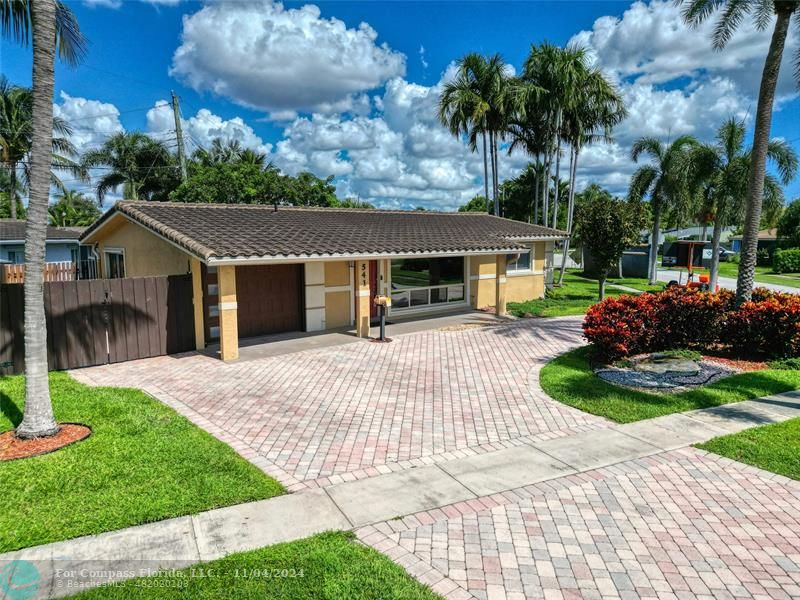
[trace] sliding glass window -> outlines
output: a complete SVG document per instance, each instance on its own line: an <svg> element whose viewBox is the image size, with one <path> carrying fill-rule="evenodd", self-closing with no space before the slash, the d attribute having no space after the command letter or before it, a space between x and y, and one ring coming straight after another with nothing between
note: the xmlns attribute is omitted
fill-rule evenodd
<svg viewBox="0 0 800 600"><path fill-rule="evenodd" d="M464 257L447 257L445 258L419 258L392 260L391 268L392 308L397 309L420 307L464 301L465 297L464 284L465 284Z"/></svg>

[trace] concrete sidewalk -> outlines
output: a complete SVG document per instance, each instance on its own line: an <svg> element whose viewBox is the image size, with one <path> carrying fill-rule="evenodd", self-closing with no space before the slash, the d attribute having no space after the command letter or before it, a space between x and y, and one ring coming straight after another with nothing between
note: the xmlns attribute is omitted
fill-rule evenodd
<svg viewBox="0 0 800 600"><path fill-rule="evenodd" d="M181 567L272 544L299 539L321 531L351 529L507 491L669 451L748 428L800 417L800 390L709 409L691 411L540 442L536 446L522 445L436 464L226 508L22 550L0 555L0 563L17 559L36 561L44 583L38 597L56 597L76 592L76 588L65 588L57 574L74 570L83 585L95 585L109 581L105 575L93 578L90 571L136 571L145 562L150 570Z"/></svg>

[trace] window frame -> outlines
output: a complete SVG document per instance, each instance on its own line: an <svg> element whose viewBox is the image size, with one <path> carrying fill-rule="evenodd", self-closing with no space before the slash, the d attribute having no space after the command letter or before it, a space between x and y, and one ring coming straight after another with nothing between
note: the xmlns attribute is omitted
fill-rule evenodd
<svg viewBox="0 0 800 600"><path fill-rule="evenodd" d="M533 273L533 267L534 259L533 248L531 248L526 251L518 253L515 260L512 262L507 262L506 267L506 273L508 276L525 275L529 275ZM528 266L521 269L517 267L519 263L519 259L524 254L528 254Z"/></svg>
<svg viewBox="0 0 800 600"><path fill-rule="evenodd" d="M469 265L468 256L464 255L453 257L449 256L433 257L415 257L393 258L388 261L388 293L393 297L403 293L407 294L409 301L407 306L401 306L393 303L389 313L399 312L432 311L446 309L446 307L453 307L467 305L469 301ZM426 259L431 260L440 258L462 258L462 281L458 283L445 283L433 286L425 286L393 288L393 281L391 275L393 260L405 260ZM436 302L431 301L433 290L445 290L446 297L450 295L450 288L460 287L461 298ZM411 292L418 292L423 290L427 292L428 303L411 304Z"/></svg>
<svg viewBox="0 0 800 600"><path fill-rule="evenodd" d="M124 248L104 248L103 251L104 274L106 279L124 279L127 275L127 262ZM122 277L112 277L111 274L109 255L120 256L122 261Z"/></svg>

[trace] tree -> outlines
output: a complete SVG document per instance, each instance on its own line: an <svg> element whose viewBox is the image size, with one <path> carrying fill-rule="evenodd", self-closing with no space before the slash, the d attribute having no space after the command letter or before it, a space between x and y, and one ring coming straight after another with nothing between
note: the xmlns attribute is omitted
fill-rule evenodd
<svg viewBox="0 0 800 600"><path fill-rule="evenodd" d="M800 0L684 0L683 19L692 26L697 26L711 17L717 10L721 8L712 39L714 50L722 50L732 38L739 24L745 21L754 22L758 30L764 30L775 20L771 39L762 74L756 113L751 163L748 178L748 188L741 256L738 273L736 298L739 303L749 300L752 295L757 258L758 234L760 225L766 175L766 166L769 150L772 113L782 57L792 17L800 18ZM797 55L795 76L800 80L800 48Z"/></svg>
<svg viewBox="0 0 800 600"><path fill-rule="evenodd" d="M599 279L599 299L603 300L605 296L605 284L611 270L616 267L625 249L638 241L640 231L644 222L644 210L641 202L637 200L620 200L612 197L608 194L597 194L589 197L576 216L576 232L585 248L589 250L598 267Z"/></svg>
<svg viewBox="0 0 800 600"><path fill-rule="evenodd" d="M13 218L10 201L11 195L11 177L8 169L0 168L0 218ZM16 194L13 195L16 202L16 218L25 219L26 214L25 207L19 199L19 195L24 191L20 182L15 177L15 182Z"/></svg>
<svg viewBox="0 0 800 600"><path fill-rule="evenodd" d="M704 207L702 211L714 221L712 236L712 259L710 273L710 287L715 290L718 280L720 239L723 227L741 222L745 212L745 199L747 195L748 176L751 168L752 152L744 147L745 123L731 117L721 125L717 132L715 143L702 145L693 149L691 159L692 176L703 188ZM782 140L774 139L768 144L768 155L777 168L779 179L766 173L763 188L765 192L764 204L772 213L783 205L783 194L780 184L787 185L795 176L798 166L798 157L791 147Z"/></svg>
<svg viewBox="0 0 800 600"><path fill-rule="evenodd" d="M778 223L777 230L778 239L787 247L796 248L800 247L800 198L796 198L787 205Z"/></svg>
<svg viewBox="0 0 800 600"><path fill-rule="evenodd" d="M49 436L58 432L50 400L46 341L47 337L43 288L47 213L53 143L53 112L54 62L57 46L60 57L69 63L76 64L85 52L85 42L73 13L59 0L38 0L32 3L28 0L3 0L0 9L0 23L4 36L9 36L26 45L31 36L33 49L32 123L29 177L29 200L25 247L26 267L24 286L24 328L26 375L26 395L23 419L16 431L17 437L28 438Z"/></svg>
<svg viewBox="0 0 800 600"><path fill-rule="evenodd" d="M0 158L8 175L7 184L2 189L16 198L16 202L10 205L11 218L16 218L21 204L20 194L24 192L28 185L30 172L28 158L32 143L33 121L32 113L33 105L32 89L13 85L4 77L0 77ZM75 148L68 138L72 131L68 124L60 118L53 118L54 130L58 135L52 137L52 153L51 160L54 168L58 170L66 169L80 179L86 179L86 172L73 160L77 154ZM61 189L65 189L57 175L51 172L52 183Z"/></svg>
<svg viewBox="0 0 800 600"><path fill-rule="evenodd" d="M663 213L667 208L686 205L689 197L688 174L690 150L699 144L694 137L686 135L678 138L670 144L664 144L652 137L646 137L636 140L632 146L631 157L636 162L645 154L651 159L651 163L641 166L632 176L629 191L629 200L640 200L649 194L652 216L652 232L649 262L649 283L654 284L657 279L657 254Z"/></svg>
<svg viewBox="0 0 800 600"><path fill-rule="evenodd" d="M485 196L479 195L475 195L470 201L463 205L458 208L458 212L486 212L486 208L488 200Z"/></svg>
<svg viewBox="0 0 800 600"><path fill-rule="evenodd" d="M230 140L226 141L221 138L214 138L209 150L201 149L196 150L191 159L205 165L210 165L223 162L240 162L262 166L266 165L266 155L244 147L236 140Z"/></svg>
<svg viewBox="0 0 800 600"><path fill-rule="evenodd" d="M46 235L51 167L53 116L54 62L56 39L56 6L53 0L36 0L31 7L31 20L33 28L33 87L32 132L30 155L29 199L25 249L24 312L25 367L26 375L26 397L23 419L16 430L16 435L24 439L54 435L60 430L54 417L49 388L48 373L46 321L44 306L44 271Z"/></svg>
<svg viewBox="0 0 800 600"><path fill-rule="evenodd" d="M98 202L101 206L106 195L122 186L124 199L137 200L166 200L168 196L179 184L179 171L175 157L171 155L165 144L141 132L120 132L107 139L99 149L89 150L82 155L81 164L86 169L99 169L105 172L98 177L95 187Z"/></svg>
<svg viewBox="0 0 800 600"><path fill-rule="evenodd" d="M79 192L70 190L60 194L56 202L50 206L48 211L50 224L63 227L73 227L88 226L92 224L103 214L94 201Z"/></svg>
<svg viewBox="0 0 800 600"><path fill-rule="evenodd" d="M479 137L482 141L484 158L484 196L489 197L489 174L488 163L491 163L492 194L495 214L499 216L498 142L505 134L511 116L517 104L516 91L522 89L508 76L505 63L499 53L487 58L475 53L469 53L457 61L457 74L454 80L446 83L439 99L438 108L439 121L456 137L467 136L471 150L476 151Z"/></svg>
<svg viewBox="0 0 800 600"><path fill-rule="evenodd" d="M368 202L355 198L347 198L343 200L337 199L331 203L331 207L340 208L367 209L375 209L374 205Z"/></svg>

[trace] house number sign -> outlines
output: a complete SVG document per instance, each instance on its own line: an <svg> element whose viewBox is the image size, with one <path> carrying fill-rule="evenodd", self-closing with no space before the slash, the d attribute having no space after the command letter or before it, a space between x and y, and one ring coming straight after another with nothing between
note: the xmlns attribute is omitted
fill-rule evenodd
<svg viewBox="0 0 800 600"><path fill-rule="evenodd" d="M362 262L361 265L360 279L361 281L360 286L365 288L368 284L368 267L366 262Z"/></svg>

